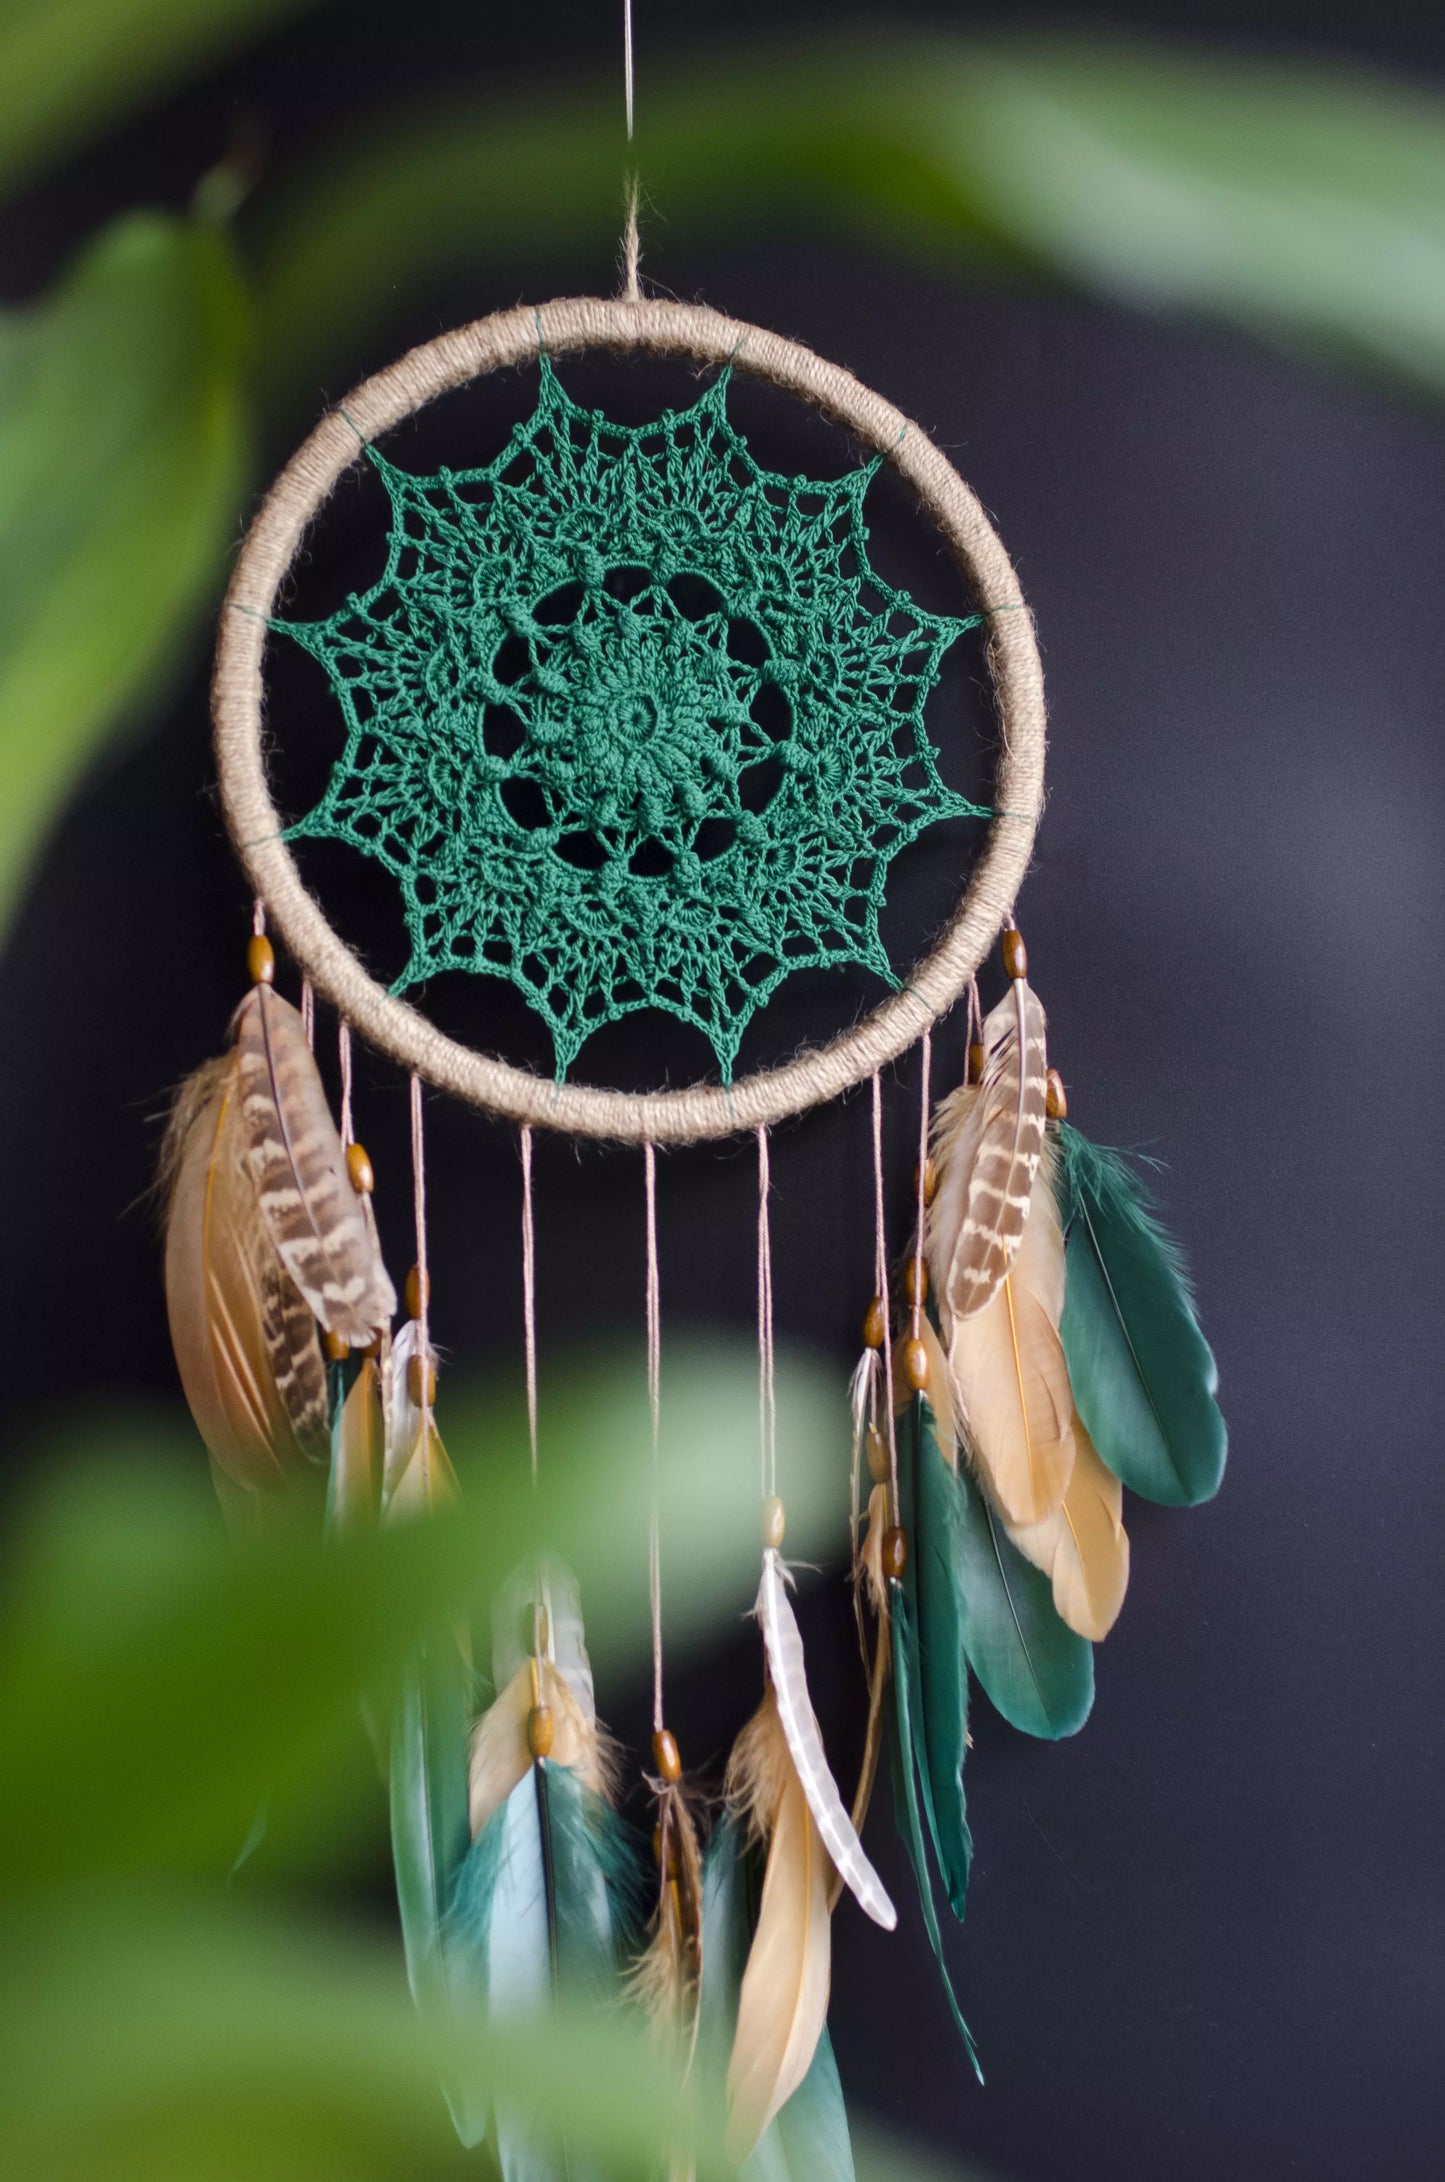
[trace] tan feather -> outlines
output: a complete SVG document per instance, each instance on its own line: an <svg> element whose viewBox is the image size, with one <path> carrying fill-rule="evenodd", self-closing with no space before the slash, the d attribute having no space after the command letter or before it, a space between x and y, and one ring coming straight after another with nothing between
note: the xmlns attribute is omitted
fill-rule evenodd
<svg viewBox="0 0 1445 2182"><path fill-rule="evenodd" d="M386 1437L382 1371L376 1357L364 1356L359 1371L345 1399L334 1442L329 1511L330 1526L337 1531L368 1527L376 1522L379 1512Z"/></svg>
<svg viewBox="0 0 1445 2182"><path fill-rule="evenodd" d="M627 1980L630 1991L644 2009L656 2040L687 2076L697 2045L701 1995L703 1870L697 1827L682 1783L648 1779L657 1804L656 1846L659 1869L659 1892L648 1944Z"/></svg>
<svg viewBox="0 0 1445 2182"><path fill-rule="evenodd" d="M264 1224L245 1154L238 1058L234 1053L205 1065L182 1086L174 1105L161 1158L161 1185L166 1194L165 1290L172 1341L186 1399L215 1464L236 1486L253 1493L278 1490L300 1462L324 1460L328 1442L326 1378L314 1320L286 1272Z"/></svg>
<svg viewBox="0 0 1445 2182"><path fill-rule="evenodd" d="M871 1491L865 1529L855 1568L855 1602L861 1626L865 1590L875 1621L871 1653L865 1653L869 1702L863 1753L850 1816L855 1832L861 1835L871 1802L881 1755L887 1685L891 1669L891 1648L885 1580L882 1567L882 1541L888 1526L888 1488L879 1482ZM836 1908L844 1883L835 1869L829 1892L829 1910Z"/></svg>
<svg viewBox="0 0 1445 2182"><path fill-rule="evenodd" d="M790 1756L771 1688L760 1709L738 1739L728 1766L728 1792L756 1838L768 1840L768 1853L757 1922L740 1990L738 2018L727 2078L727 2150L740 2163L807 2074L826 2019L830 1978L830 1922L827 1902L832 1868Z"/></svg>
<svg viewBox="0 0 1445 2182"><path fill-rule="evenodd" d="M1063 1306L1064 1245L1053 1188L1053 1149L1049 1145L1035 1175L1032 1205L1012 1270L984 1310L952 1319L948 1356L957 1403L986 1486L1004 1515L1014 1523L1035 1524L1053 1513L1063 1500L1074 1462L1073 1397L1058 1328Z"/></svg>
<svg viewBox="0 0 1445 2182"><path fill-rule="evenodd" d="M1046 1023L1042 1005L1025 980L1017 979L983 1024L984 1062L982 1080L975 1092L966 1086L941 1103L933 1130L933 1154L938 1180L925 1238L935 1290L950 1319L968 1316L987 1307L1011 1268L1027 1221L1046 1125Z"/></svg>
<svg viewBox="0 0 1445 2182"><path fill-rule="evenodd" d="M286 1269L322 1326L356 1347L367 1347L395 1312L395 1296L360 1201L347 1172L345 1156L298 1012L266 985L256 985L236 1013L236 1034L247 1154L262 1213Z"/></svg>
<svg viewBox="0 0 1445 2182"><path fill-rule="evenodd" d="M429 1411L418 1411L413 1437L384 1510L389 1520L404 1520L428 1514L459 1499L460 1493L455 1473Z"/></svg>
<svg viewBox="0 0 1445 2182"><path fill-rule="evenodd" d="M954 1387L946 1354L928 1314L921 1311L918 1319L919 1333L928 1363L927 1398L932 1413L935 1436L940 1451L951 1466L955 1466L960 1429ZM915 1398L905 1365L904 1352L906 1343L913 1338L912 1321L908 1318L895 1346L893 1382L895 1410L898 1415L905 1414Z"/></svg>
<svg viewBox="0 0 1445 2182"><path fill-rule="evenodd" d="M535 1702L544 1703L553 1714L552 1761L575 1771L591 1791L610 1800L614 1783L612 1746L594 1717L585 1713L569 1683L551 1662L528 1660L513 1676L472 1728L469 1759L469 1812L472 1835L477 1836L528 1771L532 1761L527 1738L527 1718Z"/></svg>
<svg viewBox="0 0 1445 2182"><path fill-rule="evenodd" d="M1111 1629L1123 1604L1129 1573L1129 1543L1122 1521L1123 1485L1104 1466L1077 1415L1074 1420L1075 1459L1068 1487L1059 1509L1035 1525L1004 1524L1011 1538L1029 1560L1051 1577L1055 1608L1071 1630L1092 1641L1100 1641Z"/></svg>

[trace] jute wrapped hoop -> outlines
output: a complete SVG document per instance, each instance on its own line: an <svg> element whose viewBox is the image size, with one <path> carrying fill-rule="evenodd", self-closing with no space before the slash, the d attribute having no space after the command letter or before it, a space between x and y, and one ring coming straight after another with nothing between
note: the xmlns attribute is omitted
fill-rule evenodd
<svg viewBox="0 0 1445 2182"><path fill-rule="evenodd" d="M419 347L365 383L323 419L276 480L249 530L223 608L213 686L216 755L227 828L252 883L304 973L366 1039L410 1071L496 1115L578 1136L659 1144L701 1141L780 1122L842 1093L903 1053L962 993L1009 915L1031 853L1042 800L1045 724L1041 671L1033 630L1009 560L973 493L917 426L846 372L791 342L703 307L648 300L577 299L499 313ZM303 886L270 796L263 755L263 670L269 621L308 524L360 452L357 437L371 441L442 394L494 370L526 363L544 349L551 355L584 349L641 350L734 366L806 400L891 462L942 531L978 604L990 612L989 662L1000 723L992 821L969 884L940 939L898 992L829 1044L732 1084L634 1094L551 1081L460 1045L368 975Z"/></svg>

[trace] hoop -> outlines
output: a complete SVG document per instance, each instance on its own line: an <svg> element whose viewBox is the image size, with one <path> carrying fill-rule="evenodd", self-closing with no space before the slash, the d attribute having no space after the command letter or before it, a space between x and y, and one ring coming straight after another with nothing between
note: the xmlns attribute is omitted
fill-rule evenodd
<svg viewBox="0 0 1445 2182"><path fill-rule="evenodd" d="M246 872L303 972L360 1034L407 1069L495 1115L580 1136L657 1144L697 1142L774 1124L833 1099L900 1055L960 996L1008 917L1031 854L1042 801L1045 719L1041 669L1033 629L1007 555L973 493L917 426L843 370L801 346L707 308L653 300L573 299L501 312L422 345L370 379L325 416L276 480L249 529L224 602L213 682L215 749L227 829ZM270 797L263 752L263 668L268 624L309 522L368 442L442 394L487 373L551 354L587 349L645 350L740 368L807 401L893 464L937 524L990 623L988 659L1000 723L993 818L968 887L938 941L899 990L830 1043L734 1083L637 1094L556 1082L462 1046L369 976L304 887Z"/></svg>

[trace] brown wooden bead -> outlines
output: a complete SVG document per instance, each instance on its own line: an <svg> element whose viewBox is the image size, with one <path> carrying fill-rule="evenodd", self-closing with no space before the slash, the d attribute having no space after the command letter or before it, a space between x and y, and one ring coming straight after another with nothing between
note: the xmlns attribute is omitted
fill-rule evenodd
<svg viewBox="0 0 1445 2182"><path fill-rule="evenodd" d="M881 1484L888 1480L890 1473L889 1451L885 1439L876 1426L869 1425L865 1443L868 1471L873 1484Z"/></svg>
<svg viewBox="0 0 1445 2182"><path fill-rule="evenodd" d="M896 1581L902 1577L907 1563L908 1545L906 1532L896 1525L889 1528L884 1535L881 1552L882 1569L886 1579Z"/></svg>
<svg viewBox="0 0 1445 2182"><path fill-rule="evenodd" d="M926 1391L929 1377L928 1353L922 1338L912 1337L904 1342L902 1348L902 1359L904 1375L913 1391L919 1393Z"/></svg>
<svg viewBox="0 0 1445 2182"><path fill-rule="evenodd" d="M408 1274L405 1286L405 1298L407 1314L412 1319L420 1319L424 1309L430 1305L430 1284L429 1275L424 1275L418 1266L413 1265Z"/></svg>
<svg viewBox="0 0 1445 2182"><path fill-rule="evenodd" d="M972 1041L968 1048L966 1068L966 1080L969 1085L977 1085L982 1082L985 1060L985 1049L980 1041Z"/></svg>
<svg viewBox="0 0 1445 2182"><path fill-rule="evenodd" d="M529 1710L526 1729L528 1750L534 1759L545 1759L553 1748L554 1722L551 1708L543 1704L536 1704Z"/></svg>
<svg viewBox="0 0 1445 2182"><path fill-rule="evenodd" d="M275 961L274 950L269 939L262 934L256 934L250 939L247 949L247 972L253 984L273 984L275 976Z"/></svg>
<svg viewBox="0 0 1445 2182"><path fill-rule="evenodd" d="M328 1330L323 1330L322 1340L326 1356L333 1363L344 1362L351 1352L349 1344L339 1335Z"/></svg>
<svg viewBox="0 0 1445 2182"><path fill-rule="evenodd" d="M875 1295L870 1302L863 1321L862 1336L865 1347L879 1349L884 1345L887 1329L883 1299Z"/></svg>
<svg viewBox="0 0 1445 2182"><path fill-rule="evenodd" d="M368 1155L360 1143L354 1140L346 1149L346 1162L348 1177L354 1190L362 1195L371 1195L374 1190L374 1171Z"/></svg>
<svg viewBox="0 0 1445 2182"><path fill-rule="evenodd" d="M764 1502L762 1520L762 1541L765 1548L776 1550L781 1548L785 1532L785 1511L783 1501L774 1494Z"/></svg>
<svg viewBox="0 0 1445 2182"><path fill-rule="evenodd" d="M1057 1069L1051 1068L1046 1073L1046 1109L1049 1120L1061 1121L1067 1118L1068 1108L1067 1096L1063 1080Z"/></svg>
<svg viewBox="0 0 1445 2182"><path fill-rule="evenodd" d="M407 1389L409 1399L414 1406L420 1408L433 1406L436 1396L436 1371L430 1361L414 1355L409 1359L407 1369Z"/></svg>
<svg viewBox="0 0 1445 2182"><path fill-rule="evenodd" d="M1002 952L1004 969L1011 980L1025 979L1028 974L1028 963L1027 952L1023 937L1016 927L1007 927L1002 934Z"/></svg>
<svg viewBox="0 0 1445 2182"><path fill-rule="evenodd" d="M931 1205L936 1194L937 1178L935 1163L931 1157L924 1161L922 1176L922 1196L925 1206ZM912 1183L915 1199L919 1193L919 1167L915 1160Z"/></svg>
<svg viewBox="0 0 1445 2182"><path fill-rule="evenodd" d="M652 1739L652 1749L654 1764L661 1779L674 1784L681 1778L681 1761L677 1743L671 1732L664 1728L654 1732Z"/></svg>
<svg viewBox="0 0 1445 2182"><path fill-rule="evenodd" d="M916 1257L910 1257L905 1267L904 1278L904 1291L909 1304L926 1303L929 1292L929 1277L927 1264Z"/></svg>

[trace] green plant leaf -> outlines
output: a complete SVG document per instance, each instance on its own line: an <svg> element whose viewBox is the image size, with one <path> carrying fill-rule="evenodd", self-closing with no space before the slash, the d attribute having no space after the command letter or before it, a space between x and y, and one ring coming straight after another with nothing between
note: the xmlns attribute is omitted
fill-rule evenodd
<svg viewBox="0 0 1445 2182"><path fill-rule="evenodd" d="M729 48L651 76L636 150L645 187L644 241L657 220L697 237L750 225L838 229L946 263L983 253L1132 303L1209 315L1270 337L1312 343L1445 395L1445 99L1350 66L1221 58L1144 40L1057 36L911 40L774 49L741 63ZM595 252L598 288L610 287L620 221L621 150L611 81L428 110L351 140L291 185L261 239L268 384L288 398L379 316L442 275L525 261L541 283L549 266Z"/></svg>
<svg viewBox="0 0 1445 2182"><path fill-rule="evenodd" d="M228 244L217 231L156 215L135 215L103 232L43 305L5 321L0 342L0 779L0 929L42 836L84 764L151 686L214 584L247 469L247 425L242 389L249 312Z"/></svg>
<svg viewBox="0 0 1445 2182"><path fill-rule="evenodd" d="M7 0L0 17L0 191L5 190L147 99L161 95L195 71L314 0L133 0Z"/></svg>

